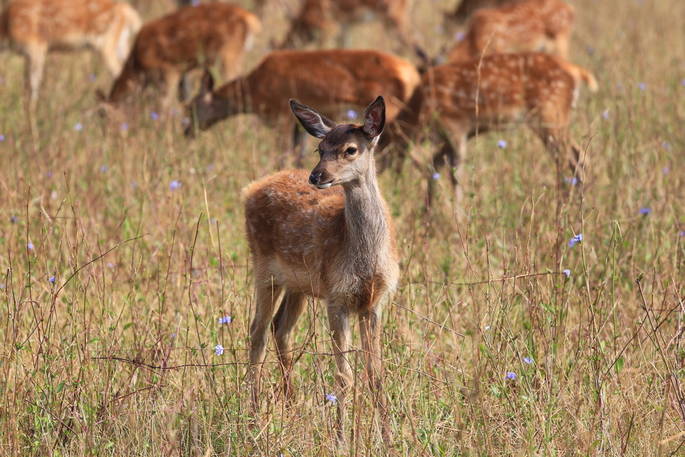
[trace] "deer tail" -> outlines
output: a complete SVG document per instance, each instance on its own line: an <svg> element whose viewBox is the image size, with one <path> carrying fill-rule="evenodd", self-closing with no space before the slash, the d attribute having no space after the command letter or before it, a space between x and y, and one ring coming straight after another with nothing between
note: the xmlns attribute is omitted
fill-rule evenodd
<svg viewBox="0 0 685 457"><path fill-rule="evenodd" d="M580 66L575 65L563 60L562 65L571 75L576 82L576 84L581 81L585 83L588 87L591 92L597 92L599 87L598 83L594 75L588 70Z"/></svg>

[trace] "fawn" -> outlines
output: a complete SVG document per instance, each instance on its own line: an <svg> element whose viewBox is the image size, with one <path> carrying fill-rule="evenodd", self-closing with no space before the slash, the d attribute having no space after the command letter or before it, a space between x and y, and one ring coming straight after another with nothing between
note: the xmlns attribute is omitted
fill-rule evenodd
<svg viewBox="0 0 685 457"><path fill-rule="evenodd" d="M169 108L173 102L177 88L184 74L194 69L220 61L226 78L231 78L237 75L245 51L250 47L253 36L261 30L261 23L255 15L239 7L224 3L209 3L184 7L163 17L145 24L138 35L123 70L111 88L107 101L115 105L121 102L137 87L162 80L167 91L163 101L164 108Z"/></svg>
<svg viewBox="0 0 685 457"><path fill-rule="evenodd" d="M409 0L304 0L302 8L292 21L290 29L280 47L293 47L297 45L305 45L312 42L325 43L339 31L338 47L344 47L347 36L347 30L348 26L361 21L370 13L374 14L384 22L389 30L393 31L401 44L406 47L412 45L414 41L409 37L408 20ZM338 30L337 23L341 26L342 30Z"/></svg>
<svg viewBox="0 0 685 457"><path fill-rule="evenodd" d="M253 113L268 125L284 130L293 124L285 114L289 96L298 97L306 104L319 106L327 116L332 117L343 107L363 107L366 101L380 93L388 100L388 118L393 119L411 95L420 80L417 70L410 62L391 55L376 51L354 50L334 50L300 51L283 50L269 53L253 71L214 90L213 78L208 72L203 79L201 91L190 104L189 113L192 123L186 130L187 136L194 136L196 129L205 130L221 120L240 113ZM298 160L302 159L303 133L295 126L293 142L296 149L300 149ZM280 134L281 139L288 134Z"/></svg>
<svg viewBox="0 0 685 457"><path fill-rule="evenodd" d="M26 84L29 101L29 113L35 112L48 51L90 47L100 53L109 71L115 76L121 71L122 65L128 54L130 39L137 33L141 26L141 20L137 12L127 3L108 0L12 0L0 15L0 39L4 38L8 40L12 47L26 57Z"/></svg>
<svg viewBox="0 0 685 457"><path fill-rule="evenodd" d="M306 296L322 298L326 303L337 368L336 376L338 407L337 434L340 444L345 442L345 401L352 383L352 369L345 355L350 349L349 315L358 315L366 371L376 407L385 419L385 402L383 394L380 352L381 312L383 304L396 287L399 271L392 220L378 186L374 161L374 151L385 123L385 103L381 96L367 107L362 125L336 124L320 113L294 100L290 101L292 111L307 132L321 140L318 147L320 160L309 176L304 170L282 171L252 183L243 190L247 236L253 259L256 296L254 317L251 324L250 369L253 409L258 412L261 373L270 325L274 334L278 357L283 373L283 388L288 399L293 393L290 377L292 362L290 335L304 308ZM383 420L383 436L388 437L387 422ZM275 305L282 292L283 296L274 317Z"/></svg>
<svg viewBox="0 0 685 457"><path fill-rule="evenodd" d="M432 157L432 167L428 177L427 206L431 204L434 184L433 173L445 163L451 168L450 177L457 203L461 201L461 163L464 159L468 139L480 133L504 128L517 123L525 123L538 135L550 153L567 155L574 176L580 181L583 177L583 164L578 147L570 142L568 132L570 111L576 100L581 81L586 83L593 92L597 90L597 82L591 73L558 57L542 53L524 53L520 54L497 54L461 63L450 63L432 68L427 71L408 104L388 130L393 139L384 138L383 146L393 141L399 148L399 152L408 152L413 164L425 170L427 160L414 154L409 148L409 141L420 140L422 132L430 132L440 147ZM385 154L381 168L393 156Z"/></svg>
<svg viewBox="0 0 685 457"><path fill-rule="evenodd" d="M574 8L563 0L522 0L505 4L497 8L486 8L476 11L473 15L464 38L449 51L447 60L451 62L466 61L488 54L518 52L545 52L567 58L570 39L575 16Z"/></svg>

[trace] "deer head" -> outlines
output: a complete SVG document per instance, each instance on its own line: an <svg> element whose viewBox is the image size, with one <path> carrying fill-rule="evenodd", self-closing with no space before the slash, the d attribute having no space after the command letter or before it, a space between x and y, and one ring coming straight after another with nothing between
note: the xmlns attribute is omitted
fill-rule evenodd
<svg viewBox="0 0 685 457"><path fill-rule="evenodd" d="M188 116L190 123L186 128L184 133L186 137L194 137L196 133L196 129L206 130L219 121L230 115L231 111L230 103L222 97L219 97L213 92L215 83L212 74L206 69L202 78L200 92L193 99L188 106Z"/></svg>
<svg viewBox="0 0 685 457"><path fill-rule="evenodd" d="M383 97L379 96L376 100L369 105L365 112L363 125L345 124L338 125L313 109L294 100L290 100L291 109L305 130L313 136L322 140L319 144L317 149L320 155L320 161L313 170L309 178L309 183L321 189L364 179L370 175L375 176L374 151L384 127L385 121L385 103Z"/></svg>

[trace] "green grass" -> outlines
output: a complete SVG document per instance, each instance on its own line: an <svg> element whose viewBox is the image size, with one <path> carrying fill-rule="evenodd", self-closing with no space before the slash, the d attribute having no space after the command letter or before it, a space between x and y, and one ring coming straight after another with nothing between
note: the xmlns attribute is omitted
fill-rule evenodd
<svg viewBox="0 0 685 457"><path fill-rule="evenodd" d="M596 73L602 87L598 95L584 92L574 113L573 137L587 148L591 159L590 180L583 190L573 188L568 201L559 197L557 167L533 134L522 129L486 135L469 143L464 224L453 220L447 182L440 182L440 207L429 219L422 214L423 180L407 163L400 177L387 173L379 179L397 224L401 257L401 286L385 313L383 360L394 443L378 441L360 362L352 355L357 367L349 455L525 456L685 456L685 342L685 236L685 175L683 167L685 151L685 4L679 0L577 0L577 26L572 59ZM295 368L296 399L287 409L279 396L280 373L269 350L261 429L250 428L249 389L244 376L249 322L253 305L250 262L244 235L240 189L254 178L273 172L282 158L273 133L248 116L223 123L190 143L182 137L177 119L151 121L152 103L130 118L127 133L107 124L96 114L94 91L111 83L98 60L86 54L50 57L38 118L39 136L36 148L27 133L22 107L22 60L4 52L0 91L0 158L0 454L28 456L253 455L317 456L335 454L334 409L323 397L334 388L334 369L323 303L310 301L294 340L301 357ZM446 38L436 33L438 2L415 2L416 34L435 52ZM387 50L393 46L376 23L355 28L354 44L375 43ZM283 33L283 12L277 8L265 32ZM254 65L272 36L264 33L248 62ZM584 242L569 249L568 240L579 232ZM228 313L235 320L220 327L216 319ZM213 355L218 342L226 348L222 356ZM498 139L507 139L507 149L497 149ZM568 280L559 272L571 269Z"/></svg>

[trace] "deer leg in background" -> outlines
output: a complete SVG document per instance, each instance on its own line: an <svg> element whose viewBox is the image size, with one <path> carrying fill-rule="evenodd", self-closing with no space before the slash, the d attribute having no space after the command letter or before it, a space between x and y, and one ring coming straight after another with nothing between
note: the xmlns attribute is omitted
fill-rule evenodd
<svg viewBox="0 0 685 457"><path fill-rule="evenodd" d="M296 122L293 127L292 134L292 145L294 153L295 159L295 165L299 168L303 166L303 163L306 152L307 140L307 134L301 126Z"/></svg>
<svg viewBox="0 0 685 457"><path fill-rule="evenodd" d="M293 391L290 377L292 366L292 352L290 342L290 336L296 324L304 309L305 300L305 296L300 293L286 291L282 300L279 308L272 322L272 328L277 349L277 352L283 375L283 390L286 401L291 401L293 395Z"/></svg>
<svg viewBox="0 0 685 457"><path fill-rule="evenodd" d="M281 287L272 283L269 278L255 278L255 313L250 326L250 349L249 354L250 362L249 375L252 385L252 407L255 414L259 411L259 403L261 383L261 371L263 367L268 336L268 330L271 324L273 316L275 304L281 292ZM255 271L259 267L255 264Z"/></svg>
<svg viewBox="0 0 685 457"><path fill-rule="evenodd" d="M338 444L344 446L346 442L345 427L347 417L346 412L346 403L348 392L351 386L353 376L351 367L347 359L347 352L349 349L351 339L349 321L349 312L344 304L329 303L327 309L330 329L332 334L333 342L333 351L335 355L336 367L336 385L337 409L336 432Z"/></svg>
<svg viewBox="0 0 685 457"><path fill-rule="evenodd" d="M381 346L381 306L377 304L374 309L360 315L359 321L362 349L364 353L367 377L375 408L378 410L381 423L381 430L382 438L386 445L390 443L391 437L386 399L384 393L382 383L383 378Z"/></svg>

